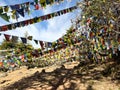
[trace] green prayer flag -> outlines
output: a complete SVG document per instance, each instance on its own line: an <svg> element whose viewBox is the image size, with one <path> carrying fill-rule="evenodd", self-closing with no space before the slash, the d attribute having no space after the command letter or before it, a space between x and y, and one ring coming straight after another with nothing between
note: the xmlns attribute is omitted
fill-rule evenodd
<svg viewBox="0 0 120 90"><path fill-rule="evenodd" d="M110 52L109 56L111 60L112 57L112 54Z"/></svg>
<svg viewBox="0 0 120 90"><path fill-rule="evenodd" d="M0 7L0 14L3 13L3 9L4 8Z"/></svg>
<svg viewBox="0 0 120 90"><path fill-rule="evenodd" d="M53 17L55 17L55 14L53 13L50 15Z"/></svg>
<svg viewBox="0 0 120 90"><path fill-rule="evenodd" d="M13 58L13 61L16 62L18 60L15 58Z"/></svg>
<svg viewBox="0 0 120 90"><path fill-rule="evenodd" d="M18 65L21 65L21 63L18 59L17 61Z"/></svg>
<svg viewBox="0 0 120 90"><path fill-rule="evenodd" d="M5 14L0 14L0 17L9 22L10 16L7 16L7 13L3 13Z"/></svg>
<svg viewBox="0 0 120 90"><path fill-rule="evenodd" d="M37 18L37 22L40 22L42 20L39 18Z"/></svg>
<svg viewBox="0 0 120 90"><path fill-rule="evenodd" d="M34 0L36 4L38 4L38 0Z"/></svg>

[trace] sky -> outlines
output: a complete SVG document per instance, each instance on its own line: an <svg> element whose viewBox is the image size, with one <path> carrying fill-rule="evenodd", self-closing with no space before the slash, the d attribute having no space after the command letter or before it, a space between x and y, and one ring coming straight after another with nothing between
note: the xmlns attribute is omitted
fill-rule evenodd
<svg viewBox="0 0 120 90"><path fill-rule="evenodd" d="M13 30L9 30L4 32L1 33L3 33L0 37L0 43L2 42L4 38L3 34L7 34L16 36L20 37L24 37L25 33L27 32L29 36L33 36L33 39L44 41L52 42L56 40L65 34L67 29L69 29L69 27L70 27L72 23L71 24L71 19L73 19L80 13L80 9L79 11L78 9L73 12L68 13L57 17L55 17L51 19L37 23L30 25L20 28L17 28ZM79 0L71 0L71 3L70 0L64 0L64 2L59 4L60 5L54 4L52 6L50 5L46 5L48 6L44 9L37 10L33 11L30 15L26 14L25 13L25 17L21 17L17 20L19 21L22 21L28 19L33 18L37 16L40 16L48 14L54 12L67 8L74 6L75 6L78 1L81 1ZM33 2L35 0L1 0L0 2L0 6L11 5L13 5L26 2L29 1ZM16 20L10 19L10 22L7 22L0 17L0 26L8 24L17 22ZM33 41L29 41L30 44L32 44L34 48L38 48L40 47L39 43L38 45Z"/></svg>

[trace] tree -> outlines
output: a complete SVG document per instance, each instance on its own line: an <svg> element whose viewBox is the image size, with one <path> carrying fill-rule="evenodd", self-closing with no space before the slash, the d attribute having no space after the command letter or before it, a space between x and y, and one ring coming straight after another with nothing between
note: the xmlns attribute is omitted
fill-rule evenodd
<svg viewBox="0 0 120 90"><path fill-rule="evenodd" d="M82 9L81 18L81 22L83 25L87 25L91 28L91 32L94 33L95 38L96 37L95 39L94 37L95 41L97 37L100 44L101 50L102 51L105 53L107 52L107 49L103 47L106 45L104 43L108 41L114 42L117 41L117 36L119 36L117 32L116 34L116 31L120 32L120 25L119 27L120 23L120 0L83 0L82 2L78 3L78 6ZM114 43L114 45L118 46L118 43ZM101 32L102 30L106 32L105 33ZM92 39L91 41L93 41Z"/></svg>
<svg viewBox="0 0 120 90"><path fill-rule="evenodd" d="M112 21L116 23L118 22L119 19L120 21L120 6L119 8L120 4L120 0L82 0L84 1L78 4L81 8L82 9L82 13L81 17L83 18L82 21L83 24L87 24L86 23L89 18L93 18L92 19L91 27L93 28L95 27L100 28L105 26L109 27L113 25L111 25L112 23ZM119 27L118 24L114 24L118 26L114 26L115 29L115 27L117 28Z"/></svg>
<svg viewBox="0 0 120 90"><path fill-rule="evenodd" d="M16 44L11 42L12 41L7 42L9 41L4 40L1 45L0 48L0 49L4 50L2 49L12 49L16 47Z"/></svg>

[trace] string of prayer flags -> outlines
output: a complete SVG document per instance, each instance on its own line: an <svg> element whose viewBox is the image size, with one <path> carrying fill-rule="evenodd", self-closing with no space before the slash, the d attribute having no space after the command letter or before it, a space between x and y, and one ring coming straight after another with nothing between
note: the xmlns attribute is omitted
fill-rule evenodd
<svg viewBox="0 0 120 90"><path fill-rule="evenodd" d="M21 3L21 4L15 4L15 5L7 5L7 6L2 6L0 7L0 13L7 13L7 12L13 12L8 10L10 10L10 7L12 10L24 9L25 11L28 11L29 7L30 7L30 2ZM32 3L32 2L31 2ZM31 5L32 5L32 4Z"/></svg>
<svg viewBox="0 0 120 90"><path fill-rule="evenodd" d="M42 49L49 48L53 47L52 46L52 42L49 42L37 40L34 39L35 43L38 44L38 41ZM16 36L6 34L0 33L0 35L3 34L6 40L7 41L11 41L12 39L12 42L16 43L19 37L17 36ZM34 40L32 38L34 37L31 36L26 37L28 38L20 37L20 38L22 42L22 43L27 44L27 39L30 40ZM10 38L12 36L11 40Z"/></svg>
<svg viewBox="0 0 120 90"><path fill-rule="evenodd" d="M73 11L74 10L78 8L75 6L74 6L66 9L65 9L52 13L48 14L43 16L37 17L23 21L18 22L6 25L2 26L0 26L0 31L5 31L15 29L18 27L22 27L32 24L37 23L41 21L47 20L52 18L55 17L68 13ZM23 16L24 16L23 9L22 12L18 12ZM4 17L7 21L9 19L4 16ZM7 27L5 28L3 30L3 27Z"/></svg>
<svg viewBox="0 0 120 90"><path fill-rule="evenodd" d="M42 7L46 7L46 5L51 5L57 2L58 3L65 1L63 0L35 0L32 2L27 2L19 4L5 6L1 6L0 9L0 14L7 14L8 12L12 13L12 16L9 16L13 18L11 19L16 19L16 20L19 18L15 18L15 14L17 14L12 12L16 11L17 12L24 17L24 13L28 13L29 16L30 12L34 11L35 10L39 10L41 6ZM34 6L34 8L31 8L31 6ZM11 7L12 11L10 9Z"/></svg>
<svg viewBox="0 0 120 90"><path fill-rule="evenodd" d="M15 5L11 6L12 10L14 10L13 14L14 16L16 13L14 12L17 12L22 16L24 17L24 8L22 8L18 5ZM14 14L14 13L15 13L15 14Z"/></svg>

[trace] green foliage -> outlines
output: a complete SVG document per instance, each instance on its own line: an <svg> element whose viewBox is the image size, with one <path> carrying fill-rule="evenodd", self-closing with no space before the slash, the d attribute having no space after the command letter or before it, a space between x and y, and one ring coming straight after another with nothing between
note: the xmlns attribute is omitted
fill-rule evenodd
<svg viewBox="0 0 120 90"><path fill-rule="evenodd" d="M1 49L12 49L16 47L16 45L10 41L11 42L9 42L5 40L4 40L1 45L0 48Z"/></svg>
<svg viewBox="0 0 120 90"><path fill-rule="evenodd" d="M28 45L26 45L22 43L17 42L19 43L13 43L13 41L12 40L8 42L9 41L4 40L1 45L0 48L2 50L9 50L14 49L16 57L17 56L18 56L22 54L31 53L34 48L33 49L32 45L26 44ZM7 55L12 52L4 52L6 53L2 53L2 55Z"/></svg>

